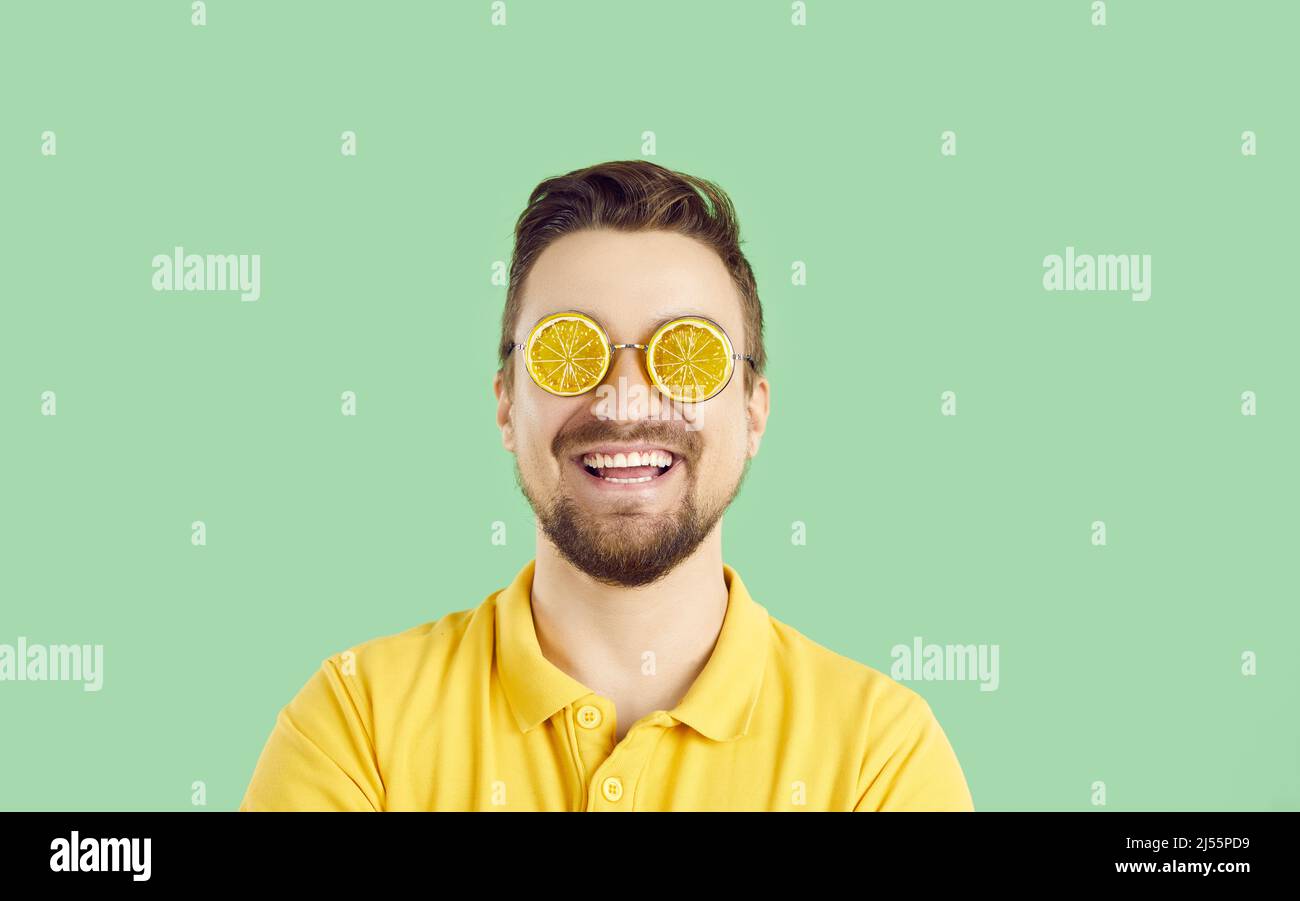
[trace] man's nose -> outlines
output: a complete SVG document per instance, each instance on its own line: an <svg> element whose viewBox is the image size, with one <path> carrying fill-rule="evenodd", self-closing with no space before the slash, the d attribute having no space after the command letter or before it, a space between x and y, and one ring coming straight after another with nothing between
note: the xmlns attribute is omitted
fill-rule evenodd
<svg viewBox="0 0 1300 901"><path fill-rule="evenodd" d="M644 362L644 351L634 347L613 349L611 363L603 381L597 389L593 412L597 418L636 421L651 418L651 395L655 390L646 373Z"/></svg>

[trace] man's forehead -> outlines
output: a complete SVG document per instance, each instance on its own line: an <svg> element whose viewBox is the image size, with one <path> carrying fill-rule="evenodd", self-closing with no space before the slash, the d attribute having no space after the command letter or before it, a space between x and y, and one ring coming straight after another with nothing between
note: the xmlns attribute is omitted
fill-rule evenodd
<svg viewBox="0 0 1300 901"><path fill-rule="evenodd" d="M549 245L536 260L524 287L520 326L527 328L540 317L563 310L580 310L606 323L607 328L643 326L684 315L706 315L728 328L740 327L739 295L718 254L696 240L675 233L590 231L569 234Z"/></svg>

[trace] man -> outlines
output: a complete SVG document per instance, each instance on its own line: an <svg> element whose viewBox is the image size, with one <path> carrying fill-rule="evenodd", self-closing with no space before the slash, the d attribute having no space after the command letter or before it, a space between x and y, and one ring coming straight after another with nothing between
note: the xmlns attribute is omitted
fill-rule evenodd
<svg viewBox="0 0 1300 901"><path fill-rule="evenodd" d="M962 769L930 708L916 692L865 665L834 653L769 615L722 556L721 522L759 446L769 414L761 306L729 198L713 184L644 161L609 162L545 181L535 189L517 227L495 391L501 436L537 520L537 555L504 587L478 605L331 657L280 713L241 805L241 810L973 810Z"/></svg>

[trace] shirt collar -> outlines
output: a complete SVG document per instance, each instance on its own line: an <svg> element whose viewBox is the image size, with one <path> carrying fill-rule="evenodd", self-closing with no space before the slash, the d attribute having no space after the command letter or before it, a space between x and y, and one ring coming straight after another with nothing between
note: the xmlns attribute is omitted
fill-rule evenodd
<svg viewBox="0 0 1300 901"><path fill-rule="evenodd" d="M714 741L730 741L746 735L758 697L769 650L769 612L751 598L737 571L723 563L724 581L728 589L728 605L718 639L707 663L677 707L667 713ZM532 616L531 589L536 559L529 561L496 599L497 669L516 721L523 732L529 731L592 690L558 668L541 653Z"/></svg>

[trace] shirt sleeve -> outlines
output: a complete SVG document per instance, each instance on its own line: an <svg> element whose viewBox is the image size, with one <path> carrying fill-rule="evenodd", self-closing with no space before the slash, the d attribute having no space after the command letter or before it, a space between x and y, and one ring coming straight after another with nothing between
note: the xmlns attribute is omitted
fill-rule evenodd
<svg viewBox="0 0 1300 901"><path fill-rule="evenodd" d="M881 736L874 750L869 750L863 769L866 785L854 811L974 811L973 800L954 750L928 704L917 694L912 715L903 720L900 728Z"/></svg>
<svg viewBox="0 0 1300 901"><path fill-rule="evenodd" d="M384 809L384 792L372 741L353 690L355 677L341 673L336 656L326 660L289 703L279 711L271 733L261 753L239 811L374 811Z"/></svg>

